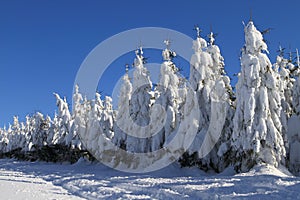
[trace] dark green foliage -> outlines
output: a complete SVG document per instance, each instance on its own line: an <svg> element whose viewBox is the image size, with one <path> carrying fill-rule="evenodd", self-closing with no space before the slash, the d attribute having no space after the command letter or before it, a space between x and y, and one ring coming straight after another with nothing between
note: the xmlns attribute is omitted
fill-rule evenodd
<svg viewBox="0 0 300 200"><path fill-rule="evenodd" d="M198 155L197 157L197 152L195 152L192 154L191 155L187 152L185 152L178 161L180 163L181 167L191 167L197 165Z"/></svg>
<svg viewBox="0 0 300 200"><path fill-rule="evenodd" d="M256 153L252 150L247 150L249 151L245 151L241 154L237 154L234 160L233 159L233 163L236 163L234 167L236 172L240 173L241 172L247 172L257 164L258 164L257 161L258 160L257 157L258 157Z"/></svg>
<svg viewBox="0 0 300 200"><path fill-rule="evenodd" d="M9 152L0 154L0 158L14 158L19 160L34 161L38 161L36 160L42 161L58 163L66 162L70 162L71 164L75 163L82 157L84 157L91 161L95 161L95 159L88 151L84 150L80 150L77 148L72 148L65 145L61 145L57 144L55 145L47 145L34 149L36 150L30 151L22 151L22 149L21 148L15 149Z"/></svg>

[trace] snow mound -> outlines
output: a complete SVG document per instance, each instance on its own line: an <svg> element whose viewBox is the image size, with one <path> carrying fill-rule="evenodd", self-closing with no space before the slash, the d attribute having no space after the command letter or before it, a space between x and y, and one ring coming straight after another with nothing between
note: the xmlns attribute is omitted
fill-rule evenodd
<svg viewBox="0 0 300 200"><path fill-rule="evenodd" d="M253 169L248 172L235 175L236 176L251 176L268 175L280 177L291 177L293 176L285 167L281 166L278 168L275 167L271 165L265 164L261 164L254 166Z"/></svg>

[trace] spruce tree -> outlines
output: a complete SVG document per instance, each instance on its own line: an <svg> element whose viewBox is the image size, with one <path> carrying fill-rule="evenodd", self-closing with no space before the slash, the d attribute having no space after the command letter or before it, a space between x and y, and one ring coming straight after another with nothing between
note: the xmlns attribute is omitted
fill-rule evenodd
<svg viewBox="0 0 300 200"><path fill-rule="evenodd" d="M293 86L292 91L292 105L293 111L294 111L292 115L288 120L288 130L289 152L289 158L288 167L291 172L296 175L300 175L300 153L299 155L300 147L300 135L299 131L300 125L299 126L300 114L300 88L299 67L299 63L300 65L299 57L298 48L296 51L297 55L296 60L296 65L293 76L294 75L296 79Z"/></svg>
<svg viewBox="0 0 300 200"><path fill-rule="evenodd" d="M178 69L172 60L176 55L176 53L170 49L170 40L166 40L164 41L166 48L162 51L163 61L161 65L159 82L155 92L158 94L155 103L159 105L152 110L153 122L157 127L161 127L161 130L151 138L151 150L153 151L157 150L161 148L168 143L171 138L172 133L175 133L178 126L180 122L180 117L178 112L179 106L182 102L179 92L180 78L177 73Z"/></svg>
<svg viewBox="0 0 300 200"><path fill-rule="evenodd" d="M114 140L113 138L114 144L115 144L123 149L126 149L127 133L129 133L131 130L130 124L128 124L128 120L130 116L130 108L129 104L132 94L132 86L128 73L128 69L129 71L128 65L126 65L126 73L123 77L123 82L120 91L118 102L118 111L116 117L116 126L114 126Z"/></svg>
<svg viewBox="0 0 300 200"><path fill-rule="evenodd" d="M245 37L245 44L242 49L241 66L241 71L236 88L236 110L233 121L234 128L232 138L232 144L236 154L235 166L238 171L244 171L248 170L256 164L263 162L277 167L284 159L285 153L284 141L281 132L281 123L280 119L281 111L281 101L278 87L276 84L276 77L269 59L266 54L267 50L267 46L263 39L262 34L256 28L252 20L244 27Z"/></svg>
<svg viewBox="0 0 300 200"><path fill-rule="evenodd" d="M130 100L130 117L129 124L131 124L130 130L132 133L131 135L127 135L126 144L126 150L133 152L146 152L150 151L150 142L148 137L147 139L145 134L149 133L150 129L146 129L150 122L150 104L152 85L149 72L144 65L146 63L143 54L143 50L141 46L140 48L135 51L136 57L133 64L134 68L132 84L132 90Z"/></svg>
<svg viewBox="0 0 300 200"><path fill-rule="evenodd" d="M230 98L233 94L229 77L225 74L224 65L224 60L221 55L219 47L213 43L215 42L214 34L211 32L208 36L210 40L208 46L206 41L200 36L200 29L196 26L197 33L197 37L193 42L193 48L195 52L192 56L191 60L190 75L190 81L193 88L197 95L200 112L200 122L198 131L195 140L187 153L183 156L181 164L189 166L196 164L202 169L207 170L212 168L217 171L222 171L228 164L229 140L232 130L230 123L233 115L232 103Z"/></svg>

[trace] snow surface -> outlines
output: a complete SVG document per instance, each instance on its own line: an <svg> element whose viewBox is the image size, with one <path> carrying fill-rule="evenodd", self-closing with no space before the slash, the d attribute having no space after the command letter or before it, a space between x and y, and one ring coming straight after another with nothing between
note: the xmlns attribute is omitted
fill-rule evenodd
<svg viewBox="0 0 300 200"><path fill-rule="evenodd" d="M2 160L1 164L0 175L0 192L3 199L32 199L30 200L39 199L72 199L76 200L81 198L74 195L70 193L65 189L59 186L55 186L52 182L44 180L44 179L39 177L32 173L22 172L22 170L15 169L21 166L20 165L13 167L10 164L9 168L5 160ZM8 163L13 164L13 161Z"/></svg>
<svg viewBox="0 0 300 200"><path fill-rule="evenodd" d="M106 199L300 199L300 178L292 176L284 169L279 170L273 167L266 165L257 166L248 173L235 174L231 168L226 169L222 174L207 174L195 168L180 168L176 163L164 169L148 174L132 174L116 171L98 163L90 163L82 160L73 165L65 164L58 164L39 162L24 162L12 160L0 159L0 192L3 198L8 199Z"/></svg>

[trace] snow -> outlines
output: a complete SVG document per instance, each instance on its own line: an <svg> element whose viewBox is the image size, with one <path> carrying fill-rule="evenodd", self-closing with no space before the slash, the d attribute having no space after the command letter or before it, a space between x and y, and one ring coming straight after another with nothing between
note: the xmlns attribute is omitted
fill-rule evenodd
<svg viewBox="0 0 300 200"><path fill-rule="evenodd" d="M12 160L0 159L0 192L5 199L95 199L300 199L300 178L290 175L285 168L278 169L269 165L259 165L255 167L250 171L246 173L234 174L232 168L228 168L222 173L218 175L205 173L195 168L180 168L177 164L173 164L165 168L155 172L142 174L133 174L116 171L98 163L92 163L82 160L73 165L65 164L58 164L39 162L24 162Z"/></svg>
<svg viewBox="0 0 300 200"><path fill-rule="evenodd" d="M0 192L3 198L8 199L15 199L13 200L22 199L38 200L43 199L70 199L78 200L83 198L81 198L71 194L65 189L59 186L55 186L52 182L44 180L43 178L37 177L33 174L20 171L11 168L7 168L6 162L11 162L3 160L1 163L0 176Z"/></svg>

